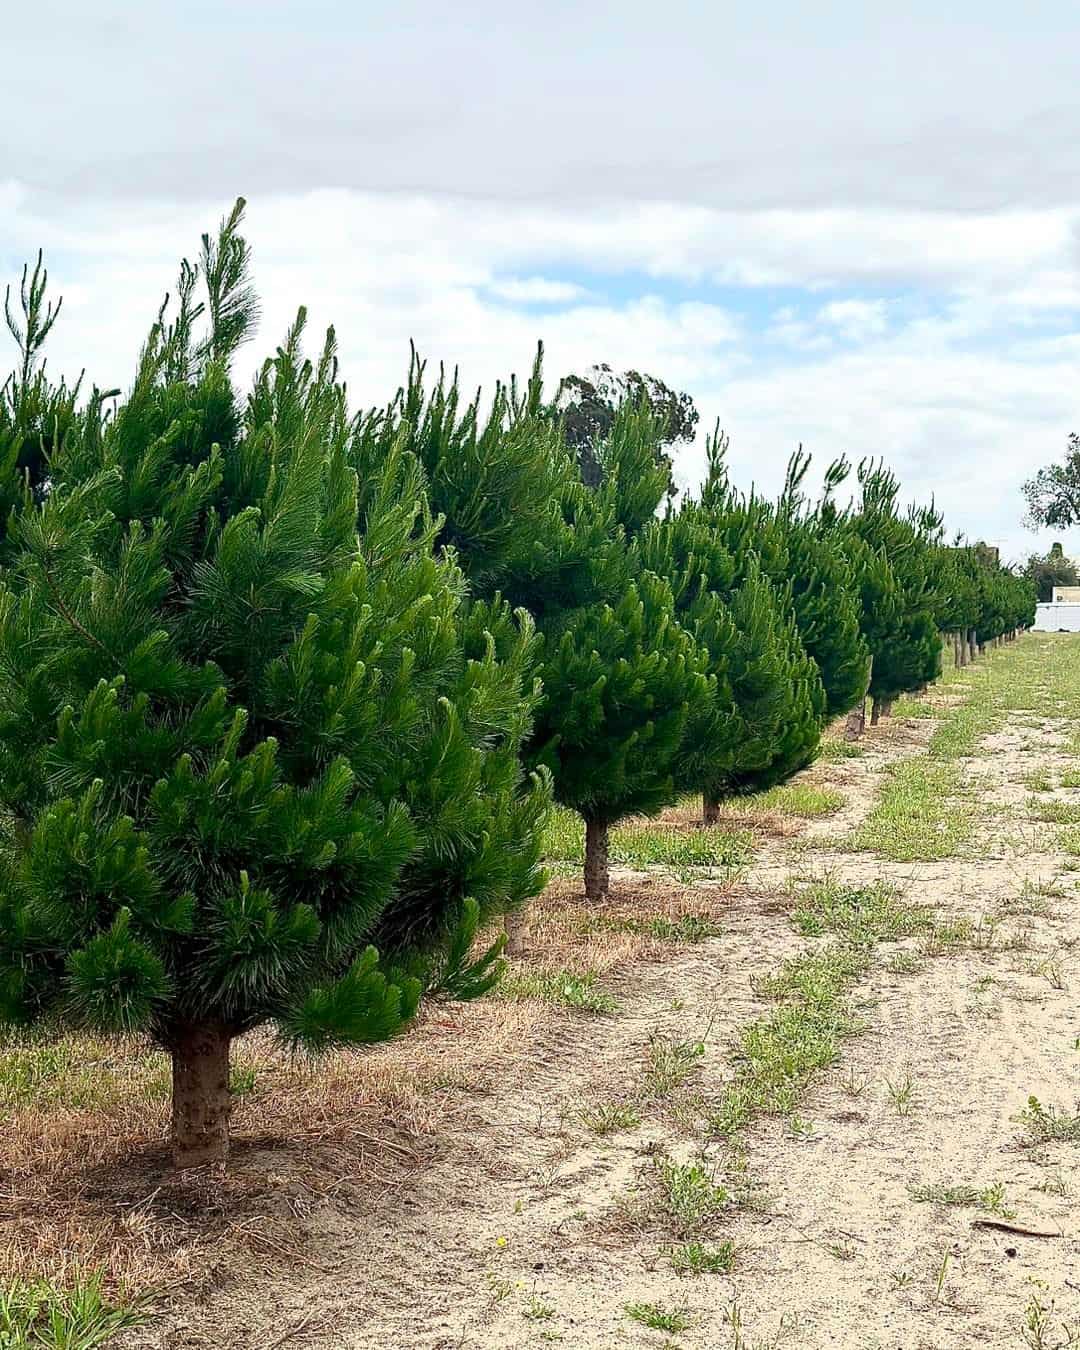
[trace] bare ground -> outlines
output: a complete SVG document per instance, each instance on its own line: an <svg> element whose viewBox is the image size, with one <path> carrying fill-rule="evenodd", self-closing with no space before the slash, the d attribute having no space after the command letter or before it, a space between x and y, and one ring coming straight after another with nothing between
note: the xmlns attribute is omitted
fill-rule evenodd
<svg viewBox="0 0 1080 1350"><path fill-rule="evenodd" d="M822 762L811 774L845 793L841 813L791 832L764 831L754 867L735 886L616 875L614 913L699 913L715 920L721 936L679 947L628 934L578 938L587 912L572 883L557 883L536 916L530 962L602 970L619 1007L608 1016L501 1001L439 1014L410 1038L349 1069L352 1101L329 1110L313 1088L309 1108L326 1120L288 1147L244 1107L231 1197L218 1230L192 1236L189 1281L170 1295L161 1318L123 1343L130 1347L428 1348L675 1346L758 1350L778 1346L915 1350L1069 1344L1059 1324L1080 1318L1080 1151L1074 1142L1032 1144L1017 1117L1031 1096L1076 1112L1080 1089L1076 988L1080 895L1051 829L1013 819L1027 796L1022 776L1066 763L1063 727L1046 719L1011 717L962 767L984 810L976 846L941 862L897 864L835 846L871 809L885 765L924 748L934 723L898 720L869 732L863 757ZM828 874L849 882L887 879L946 918L996 916L974 938L904 964L890 959L917 943L885 944L853 995L867 1030L845 1042L840 1063L813 1079L795 1127L779 1117L758 1122L747 1134L741 1200L707 1238L736 1244L732 1273L678 1276L666 1254L677 1240L649 1203L657 1155L701 1159L731 1175L733 1157L702 1135L701 1116L732 1076L736 1033L767 1009L754 980L806 945L789 922L789 882ZM915 1202L912 1185L1000 1183L1012 1223L1050 1236L973 1225L998 1216L972 1208ZM656 1040L705 1043L685 1089L668 1101L642 1098L647 1063ZM153 1189L153 1151L123 1210L147 1215L146 1242L162 1242L173 1195ZM600 1136L582 1118L600 1104L639 1101L640 1123ZM654 1330L627 1317L626 1305L646 1303L685 1313L684 1330ZM1043 1343L1023 1339L1033 1297L1053 1318ZM394 1057L421 1082L393 1093ZM1024 904L1025 882L1053 896Z"/></svg>

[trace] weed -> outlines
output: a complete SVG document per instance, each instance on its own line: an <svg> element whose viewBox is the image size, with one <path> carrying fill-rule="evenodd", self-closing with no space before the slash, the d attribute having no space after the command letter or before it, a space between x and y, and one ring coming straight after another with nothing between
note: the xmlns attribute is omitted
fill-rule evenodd
<svg viewBox="0 0 1080 1350"><path fill-rule="evenodd" d="M668 1309L657 1303L633 1303L625 1306L625 1311L628 1317L653 1330L678 1333L687 1330L692 1324L692 1319L685 1309L678 1308Z"/></svg>
<svg viewBox="0 0 1080 1350"><path fill-rule="evenodd" d="M867 944L912 936L929 928L932 922L927 910L902 903L896 889L883 883L861 886L843 886L830 878L800 890L792 919L797 929L806 936L819 936L827 932L837 933L851 943Z"/></svg>
<svg viewBox="0 0 1080 1350"><path fill-rule="evenodd" d="M680 1236L688 1236L717 1218L731 1203L731 1196L723 1186L717 1183L700 1162L679 1163L669 1158L659 1158L656 1165L662 1205Z"/></svg>
<svg viewBox="0 0 1080 1350"><path fill-rule="evenodd" d="M731 1273L735 1263L735 1246L731 1241L725 1241L714 1247L698 1241L691 1241L669 1250L668 1255L675 1272L681 1275L726 1274Z"/></svg>
<svg viewBox="0 0 1080 1350"><path fill-rule="evenodd" d="M534 1294L522 1310L522 1316L531 1321L542 1321L549 1320L556 1314L553 1306L544 1302Z"/></svg>
<svg viewBox="0 0 1080 1350"><path fill-rule="evenodd" d="M1029 1096L1027 1106L1016 1118L1024 1127L1028 1141L1033 1144L1052 1142L1080 1142L1080 1113L1073 1114L1052 1105L1046 1107L1034 1096Z"/></svg>
<svg viewBox="0 0 1080 1350"><path fill-rule="evenodd" d="M1005 1206L1005 1188L1003 1183L996 1182L988 1186L980 1188L972 1185L943 1183L913 1186L908 1189L914 1201L922 1203L926 1202L950 1206L977 1208L1002 1217L1012 1217L1012 1212Z"/></svg>
<svg viewBox="0 0 1080 1350"><path fill-rule="evenodd" d="M139 1325L147 1319L145 1309L137 1304L121 1302L113 1307L104 1298L101 1274L77 1277L69 1289L61 1290L45 1282L18 1283L0 1291L0 1344L8 1350L92 1350L105 1344L122 1330Z"/></svg>
<svg viewBox="0 0 1080 1350"><path fill-rule="evenodd" d="M744 1028L740 1035L738 1073L710 1114L710 1128L714 1134L730 1137L738 1133L759 1113L794 1115L804 1084L812 1073L835 1062L839 1052L839 1039L859 1029L842 997L843 991L866 967L866 956L853 949L836 947L804 954L785 963L775 974L760 983L763 994L784 1002L768 1015Z"/></svg>
<svg viewBox="0 0 1080 1350"><path fill-rule="evenodd" d="M910 1073L895 1083L886 1079L886 1087L890 1100L897 1115L906 1116L910 1114L915 1104L915 1085Z"/></svg>
<svg viewBox="0 0 1080 1350"><path fill-rule="evenodd" d="M640 1115L636 1107L630 1103L606 1102L591 1108L582 1108L580 1118L584 1126L599 1136L606 1136L621 1130L632 1129L640 1123Z"/></svg>
<svg viewBox="0 0 1080 1350"><path fill-rule="evenodd" d="M645 1087L649 1096L655 1099L667 1098L694 1071L704 1054L706 1038L676 1042L664 1035L653 1034L649 1042L649 1058L645 1073Z"/></svg>

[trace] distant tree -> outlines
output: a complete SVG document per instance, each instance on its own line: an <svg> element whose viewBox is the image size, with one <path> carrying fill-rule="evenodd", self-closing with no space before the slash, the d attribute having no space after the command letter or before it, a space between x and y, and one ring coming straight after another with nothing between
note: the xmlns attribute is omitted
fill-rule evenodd
<svg viewBox="0 0 1080 1350"><path fill-rule="evenodd" d="M672 462L664 447L693 440L700 416L690 395L676 391L657 377L632 370L617 375L606 362L592 367L583 375L568 375L563 378L550 410L561 417L566 444L578 459L583 480L590 487L598 486L602 472L597 447L607 439L615 425L617 409L624 403L638 404L647 399L658 428L656 455L658 462L666 468L669 493L673 493Z"/></svg>
<svg viewBox="0 0 1080 1350"><path fill-rule="evenodd" d="M1080 576L1074 563L1064 555L1061 543L1055 542L1046 555L1031 554L1023 567L1023 575L1035 584L1039 602L1045 603L1051 601L1054 588L1060 586L1074 586L1080 584Z"/></svg>
<svg viewBox="0 0 1080 1350"><path fill-rule="evenodd" d="M1028 507L1027 522L1035 527L1069 527L1080 524L1080 435L1073 433L1068 438L1066 454L1063 462L1043 467L1022 486Z"/></svg>

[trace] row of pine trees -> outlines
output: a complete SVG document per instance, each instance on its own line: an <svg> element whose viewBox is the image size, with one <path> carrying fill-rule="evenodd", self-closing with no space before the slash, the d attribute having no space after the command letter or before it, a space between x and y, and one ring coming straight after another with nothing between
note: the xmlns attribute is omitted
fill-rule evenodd
<svg viewBox="0 0 1080 1350"><path fill-rule="evenodd" d="M51 381L41 351L56 317L40 260L7 310L20 358L0 400L0 801L8 823L0 863L0 1021L150 1036L173 1063L173 1151L180 1167L225 1159L230 1042L269 1021L287 1043L312 1051L385 1039L410 1022L421 998L477 996L500 976L502 941L481 942L543 888L543 832L552 799L580 813L586 830L585 892L596 901L608 891L607 832L619 820L700 793L707 825L724 799L777 784L810 762L829 719L923 686L940 672L943 633L963 635L963 653L1031 622L1034 594L984 550L945 546L937 513L899 508L897 481L876 461L858 466L852 499L840 501L849 465L833 463L817 501L802 493L808 460L796 455L779 501L739 493L727 476L724 439L712 438L703 489L673 506L661 431L648 401L626 400L584 461L543 390L539 359L527 385L506 384L484 405L413 359L406 384L385 408L350 410L330 333L315 356L304 354L304 311L242 395L230 370L258 315L239 203L157 315L127 392Z"/></svg>

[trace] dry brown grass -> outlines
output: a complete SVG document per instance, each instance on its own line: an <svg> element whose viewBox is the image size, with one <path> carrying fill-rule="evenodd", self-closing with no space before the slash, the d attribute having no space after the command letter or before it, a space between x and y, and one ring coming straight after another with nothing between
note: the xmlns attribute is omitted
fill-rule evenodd
<svg viewBox="0 0 1080 1350"><path fill-rule="evenodd" d="M364 1052L332 1054L313 1064L284 1052L266 1029L237 1042L233 1065L254 1076L254 1087L234 1107L232 1156L225 1177L171 1173L168 1151L167 1060L137 1044L119 1045L87 1037L66 1039L60 1069L45 1082L21 1089L22 1104L8 1104L0 1134L0 1277L48 1278L63 1285L77 1268L101 1267L109 1288L135 1292L189 1283L196 1288L235 1269L306 1263L304 1220L319 1205L355 1203L372 1187L398 1187L438 1156L468 1146L469 1120L475 1104L513 1064L525 1064L544 1028L565 1014L539 1001L490 998L466 1005L430 1005L408 1036ZM673 944L622 926L691 915L716 919L728 904L730 886L681 887L660 876L617 875L611 899L602 906L588 905L575 881L556 879L532 909L529 951L518 968L528 972L560 969L606 977L631 964L663 958Z"/></svg>

